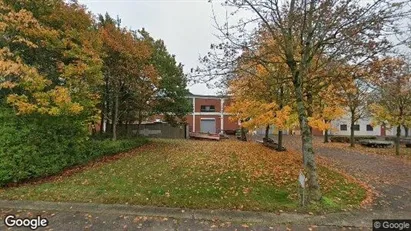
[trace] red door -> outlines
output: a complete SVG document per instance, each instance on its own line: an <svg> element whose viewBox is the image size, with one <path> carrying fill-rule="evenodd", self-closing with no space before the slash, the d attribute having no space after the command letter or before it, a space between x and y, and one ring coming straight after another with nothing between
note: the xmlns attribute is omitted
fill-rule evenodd
<svg viewBox="0 0 411 231"><path fill-rule="evenodd" d="M381 125L381 136L386 136L386 134L385 125Z"/></svg>

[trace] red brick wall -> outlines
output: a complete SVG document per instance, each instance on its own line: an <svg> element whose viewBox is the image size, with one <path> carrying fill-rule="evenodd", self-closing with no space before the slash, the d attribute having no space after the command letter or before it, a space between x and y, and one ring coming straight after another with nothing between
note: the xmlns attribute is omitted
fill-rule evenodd
<svg viewBox="0 0 411 231"><path fill-rule="evenodd" d="M312 134L315 136L322 136L323 135L323 131L320 130L315 128L312 128Z"/></svg>
<svg viewBox="0 0 411 231"><path fill-rule="evenodd" d="M221 100L219 99L206 99L196 98L195 103L195 112L201 112L201 105L214 105L215 109L215 112L220 112L221 110Z"/></svg>
<svg viewBox="0 0 411 231"><path fill-rule="evenodd" d="M224 115L224 130L235 130L239 128L238 123L237 121L231 121L229 117L229 116Z"/></svg>
<svg viewBox="0 0 411 231"><path fill-rule="evenodd" d="M193 132L193 116L191 115L187 115L186 117L186 121L189 127L189 131L192 132Z"/></svg>

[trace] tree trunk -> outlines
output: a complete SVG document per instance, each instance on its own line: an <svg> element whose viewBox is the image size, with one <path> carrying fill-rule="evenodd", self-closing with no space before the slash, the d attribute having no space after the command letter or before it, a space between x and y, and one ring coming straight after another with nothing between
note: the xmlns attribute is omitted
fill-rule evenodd
<svg viewBox="0 0 411 231"><path fill-rule="evenodd" d="M140 135L140 130L142 122L142 110L139 110L138 113L138 121L137 134Z"/></svg>
<svg viewBox="0 0 411 231"><path fill-rule="evenodd" d="M243 141L247 141L247 139L244 127L242 125L241 128L241 140Z"/></svg>
<svg viewBox="0 0 411 231"><path fill-rule="evenodd" d="M403 128L404 126L405 133L405 137L408 137L409 133L409 131L408 127L404 125Z"/></svg>
<svg viewBox="0 0 411 231"><path fill-rule="evenodd" d="M278 144L277 151L285 151L285 149L283 147L283 132L280 128L278 131ZM283 109L283 105L284 91L283 85L281 83L280 92L279 98L280 102L280 110Z"/></svg>
<svg viewBox="0 0 411 231"><path fill-rule="evenodd" d="M105 108L106 108L105 104L105 100L102 100L101 111L100 127L100 132L98 133L102 134L104 133L104 129L102 128L104 128L105 118ZM104 99L104 96L103 97Z"/></svg>
<svg viewBox="0 0 411 231"><path fill-rule="evenodd" d="M355 136L354 131L355 133L354 129L355 123L354 117L354 113L351 112L351 124L350 129L351 127L350 136L350 147L355 147Z"/></svg>
<svg viewBox="0 0 411 231"><path fill-rule="evenodd" d="M101 109L101 119L100 130L100 134L102 134L106 132L107 119L109 110L109 84L108 77L105 77L105 88L103 92L102 102Z"/></svg>
<svg viewBox="0 0 411 231"><path fill-rule="evenodd" d="M268 139L269 133L270 125L267 125L265 131L265 138Z"/></svg>
<svg viewBox="0 0 411 231"><path fill-rule="evenodd" d="M130 132L131 134L130 129L130 125L129 127L130 122L129 121L125 121L125 125L126 133L127 137L130 137Z"/></svg>
<svg viewBox="0 0 411 231"><path fill-rule="evenodd" d="M312 134L310 128L308 124L308 120L304 104L304 97L302 83L302 78L298 72L294 71L294 85L296 96L297 110L300 124L302 141L302 149L304 164L308 174L308 200L320 201L321 197L320 187L318 181L318 177L312 140Z"/></svg>
<svg viewBox="0 0 411 231"><path fill-rule="evenodd" d="M324 133L324 143L328 143L329 142L328 129L326 129Z"/></svg>
<svg viewBox="0 0 411 231"><path fill-rule="evenodd" d="M278 132L278 146L277 151L284 151L283 144L283 132L284 131L280 130Z"/></svg>
<svg viewBox="0 0 411 231"><path fill-rule="evenodd" d="M395 144L395 149L396 155L399 155L400 154L399 150L400 152L400 143L401 131L401 127L399 124L397 127L396 137Z"/></svg>
<svg viewBox="0 0 411 231"><path fill-rule="evenodd" d="M117 127L118 115L119 99L118 94L115 94L114 98L113 113L112 130L112 140L117 140Z"/></svg>

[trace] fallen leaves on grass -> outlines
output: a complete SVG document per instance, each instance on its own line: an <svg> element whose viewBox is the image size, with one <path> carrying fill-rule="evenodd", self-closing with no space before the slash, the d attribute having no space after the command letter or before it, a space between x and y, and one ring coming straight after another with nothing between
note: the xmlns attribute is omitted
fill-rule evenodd
<svg viewBox="0 0 411 231"><path fill-rule="evenodd" d="M297 182L298 175L302 166L302 156L293 151L277 152L267 148L258 143L229 140L218 142L195 141L189 140L161 140L155 140L150 144L126 154L117 155L106 161L97 162L84 168L77 174L70 174L64 173L53 181L40 185L34 185L23 188L17 188L0 194L0 198L63 201L76 201L100 203L124 203L145 205L168 206L186 208L218 208L248 210L266 210L271 211L295 209L298 205ZM319 175L323 193L338 192L344 194L358 194L351 182L340 176L320 169ZM337 196L330 195L330 202L338 205L353 204L358 202L351 200L338 200Z"/></svg>
<svg viewBox="0 0 411 231"><path fill-rule="evenodd" d="M316 158L319 164L328 168L331 169L344 177L347 183L355 183L357 184L366 190L366 195L364 199L362 201L360 205L361 207L365 207L371 204L376 196L378 195L376 191L372 189L369 185L362 181L358 179L357 179L343 171L335 167L328 159L321 157L317 156Z"/></svg>

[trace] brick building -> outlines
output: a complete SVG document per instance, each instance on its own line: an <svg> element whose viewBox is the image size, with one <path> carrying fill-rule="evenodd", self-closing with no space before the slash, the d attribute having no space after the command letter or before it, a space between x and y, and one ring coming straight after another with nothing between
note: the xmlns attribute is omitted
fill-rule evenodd
<svg viewBox="0 0 411 231"><path fill-rule="evenodd" d="M229 114L224 112L224 108L229 104L229 99L225 96L198 95L191 94L188 97L192 105L193 111L187 115L186 119L189 126L189 131L192 132L217 133L232 133L239 127L237 122L231 121L229 118Z"/></svg>

